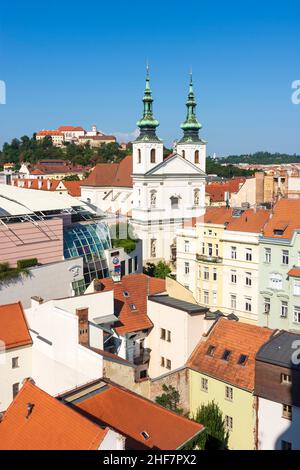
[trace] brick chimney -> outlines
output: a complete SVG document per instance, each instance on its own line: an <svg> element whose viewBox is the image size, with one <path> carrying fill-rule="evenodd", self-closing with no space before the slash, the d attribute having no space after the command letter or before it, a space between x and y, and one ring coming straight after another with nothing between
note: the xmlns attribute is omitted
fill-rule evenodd
<svg viewBox="0 0 300 470"><path fill-rule="evenodd" d="M88 308L80 308L76 309L76 314L78 318L78 335L79 343L82 344L88 345L89 343L89 334L88 313Z"/></svg>

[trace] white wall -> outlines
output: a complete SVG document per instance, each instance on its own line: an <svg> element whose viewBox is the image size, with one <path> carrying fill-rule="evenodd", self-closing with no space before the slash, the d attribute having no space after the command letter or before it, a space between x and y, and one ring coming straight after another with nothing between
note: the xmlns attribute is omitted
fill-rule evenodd
<svg viewBox="0 0 300 470"><path fill-rule="evenodd" d="M125 450L125 439L126 438L121 435L110 429L109 430L100 445L98 450Z"/></svg>
<svg viewBox="0 0 300 470"><path fill-rule="evenodd" d="M271 401L263 398L259 398L258 419L258 446L259 450L281 450L281 441L284 440L292 443L292 450L300 450L300 435L299 431L300 427L300 408L292 406L292 413L293 419L291 421L282 417L282 404Z"/></svg>

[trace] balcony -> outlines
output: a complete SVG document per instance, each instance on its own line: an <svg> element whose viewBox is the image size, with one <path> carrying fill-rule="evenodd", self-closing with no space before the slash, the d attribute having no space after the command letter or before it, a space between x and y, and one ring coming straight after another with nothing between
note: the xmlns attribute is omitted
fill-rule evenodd
<svg viewBox="0 0 300 470"><path fill-rule="evenodd" d="M142 348L140 351L140 355L136 356L133 361L135 365L140 365L145 364L149 362L150 358L151 349L149 348Z"/></svg>
<svg viewBox="0 0 300 470"><path fill-rule="evenodd" d="M209 263L222 263L223 260L224 259L218 256L214 256L201 254L197 253L196 256L197 261L201 261Z"/></svg>

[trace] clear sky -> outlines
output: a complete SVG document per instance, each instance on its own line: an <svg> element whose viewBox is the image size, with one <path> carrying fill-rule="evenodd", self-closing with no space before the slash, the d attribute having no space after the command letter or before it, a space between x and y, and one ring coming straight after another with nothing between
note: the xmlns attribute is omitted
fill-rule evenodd
<svg viewBox="0 0 300 470"><path fill-rule="evenodd" d="M151 86L154 98L154 113L161 123L157 133L169 145L172 140L181 136L180 124L185 116L185 103L188 86L188 72L192 66L198 109L198 118L203 126L201 136L208 141L208 152L220 155L252 152L260 150L300 153L300 105L291 104L292 82L300 78L300 29L299 25L300 1L248 1L157 0L71 1L67 0L46 2L5 0L1 2L0 21L0 79L5 81L7 89L7 103L0 106L0 145L16 136L29 135L40 129L55 128L61 125L81 125L87 128L94 123L103 131L131 137L140 116L146 61L150 63Z"/></svg>

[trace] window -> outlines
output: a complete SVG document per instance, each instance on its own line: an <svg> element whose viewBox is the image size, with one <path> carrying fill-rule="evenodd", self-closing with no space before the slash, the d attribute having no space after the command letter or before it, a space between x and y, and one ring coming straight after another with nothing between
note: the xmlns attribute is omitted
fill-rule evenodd
<svg viewBox="0 0 300 470"><path fill-rule="evenodd" d="M139 257L135 256L134 261L134 270L137 271L138 267L138 258Z"/></svg>
<svg viewBox="0 0 300 470"><path fill-rule="evenodd" d="M250 272L246 272L245 275L245 282L246 286L250 287L252 284L252 276Z"/></svg>
<svg viewBox="0 0 300 470"><path fill-rule="evenodd" d="M225 415L225 425L228 431L232 431L233 429L233 418L227 415Z"/></svg>
<svg viewBox="0 0 300 470"><path fill-rule="evenodd" d="M244 366L248 358L248 356L243 354L241 354L237 362L239 364L237 365L241 365Z"/></svg>
<svg viewBox="0 0 300 470"><path fill-rule="evenodd" d="M208 379L204 378L201 378L201 390L207 392L208 392Z"/></svg>
<svg viewBox="0 0 300 470"><path fill-rule="evenodd" d="M237 283L237 279L236 272L235 270L231 270L231 283L235 284Z"/></svg>
<svg viewBox="0 0 300 470"><path fill-rule="evenodd" d="M209 280L209 269L208 267L204 267L204 280Z"/></svg>
<svg viewBox="0 0 300 470"><path fill-rule="evenodd" d="M264 259L265 263L271 263L271 248L265 248L264 251Z"/></svg>
<svg viewBox="0 0 300 470"><path fill-rule="evenodd" d="M231 354L231 351L227 349L225 349L221 357L221 359L226 360L224 361L228 361L229 358Z"/></svg>
<svg viewBox="0 0 300 470"><path fill-rule="evenodd" d="M208 235L211 236L212 236L212 231L210 228L208 231Z"/></svg>
<svg viewBox="0 0 300 470"><path fill-rule="evenodd" d="M156 153L155 149L151 149L150 155L150 159L151 163L155 163L156 161Z"/></svg>
<svg viewBox="0 0 300 470"><path fill-rule="evenodd" d="M186 159L185 158L185 150L182 150L182 158Z"/></svg>
<svg viewBox="0 0 300 470"><path fill-rule="evenodd" d="M208 255L211 256L213 255L213 252L212 243L208 243Z"/></svg>
<svg viewBox="0 0 300 470"><path fill-rule="evenodd" d="M284 440L281 440L281 450L292 450L292 443Z"/></svg>
<svg viewBox="0 0 300 470"><path fill-rule="evenodd" d="M161 367L165 367L165 358L163 357L161 357Z"/></svg>
<svg viewBox="0 0 300 470"><path fill-rule="evenodd" d="M14 398L15 398L19 391L19 383L14 383L12 387L13 397Z"/></svg>
<svg viewBox="0 0 300 470"><path fill-rule="evenodd" d="M195 164L199 164L199 152L197 149L195 152Z"/></svg>
<svg viewBox="0 0 300 470"><path fill-rule="evenodd" d="M246 261L252 261L252 249L250 248L246 248Z"/></svg>
<svg viewBox="0 0 300 470"><path fill-rule="evenodd" d="M215 246L216 255L218 258L219 254L219 247L217 243Z"/></svg>
<svg viewBox="0 0 300 470"><path fill-rule="evenodd" d="M294 290L293 288L294 294L294 295L298 295L296 296L300 295L300 280L298 279L294 279L294 285L293 283Z"/></svg>
<svg viewBox="0 0 300 470"><path fill-rule="evenodd" d="M174 209L178 209L179 207L179 198L174 196L173 196L169 199L171 199L171 208Z"/></svg>
<svg viewBox="0 0 300 470"><path fill-rule="evenodd" d="M245 300L245 309L247 312L251 312L252 310L252 306L251 299L250 297L246 297Z"/></svg>
<svg viewBox="0 0 300 470"><path fill-rule="evenodd" d="M214 356L215 348L216 350L215 346L211 345L209 345L208 350L207 348L206 355L207 355L211 357L213 357Z"/></svg>
<svg viewBox="0 0 300 470"><path fill-rule="evenodd" d="M171 360L167 359L166 362L166 368L170 370L171 368Z"/></svg>
<svg viewBox="0 0 300 470"><path fill-rule="evenodd" d="M204 256L205 252L205 244L206 243L202 242L202 253Z"/></svg>
<svg viewBox="0 0 300 470"><path fill-rule="evenodd" d="M217 281L217 270L215 267L213 270L213 281Z"/></svg>
<svg viewBox="0 0 300 470"><path fill-rule="evenodd" d="M167 341L170 342L171 342L171 331L167 330Z"/></svg>
<svg viewBox="0 0 300 470"><path fill-rule="evenodd" d="M236 301L237 299L236 295L232 295L230 296L231 304L231 309L236 309L237 303Z"/></svg>
<svg viewBox="0 0 300 470"><path fill-rule="evenodd" d="M288 419L292 420L292 407L291 405L283 404L282 407L282 417Z"/></svg>
<svg viewBox="0 0 300 470"><path fill-rule="evenodd" d="M283 286L283 279L281 274L277 273L272 273L270 274L269 283L269 287L276 290L281 290Z"/></svg>
<svg viewBox="0 0 300 470"><path fill-rule="evenodd" d="M236 259L237 257L237 251L236 247L232 246L231 249L231 259Z"/></svg>
<svg viewBox="0 0 300 470"><path fill-rule="evenodd" d="M185 275L188 275L190 271L189 266L189 262L185 262L184 264L185 268Z"/></svg>
<svg viewBox="0 0 300 470"><path fill-rule="evenodd" d="M282 264L287 265L289 264L289 251L287 250L282 250Z"/></svg>
<svg viewBox="0 0 300 470"><path fill-rule="evenodd" d="M12 359L12 368L15 369L13 368L18 368L19 366L19 362L18 364L19 358L20 357L15 357L13 358Z"/></svg>
<svg viewBox="0 0 300 470"><path fill-rule="evenodd" d="M131 257L128 261L128 274L131 274L132 272L132 259Z"/></svg>
<svg viewBox="0 0 300 470"><path fill-rule="evenodd" d="M140 373L140 379L143 379L148 377L148 374L146 368L144 371L143 369Z"/></svg>
<svg viewBox="0 0 300 470"><path fill-rule="evenodd" d="M288 302L286 301L281 301L281 315L279 315L283 318L286 318L288 315Z"/></svg>
<svg viewBox="0 0 300 470"><path fill-rule="evenodd" d="M213 301L213 305L216 305L217 303L217 292L215 291L212 292Z"/></svg>
<svg viewBox="0 0 300 470"><path fill-rule="evenodd" d="M281 384L285 384L290 385L292 383L292 379L291 375L282 373L281 376Z"/></svg>
<svg viewBox="0 0 300 470"><path fill-rule="evenodd" d="M190 242L186 240L184 242L184 251L187 253L189 253L190 249Z"/></svg>
<svg viewBox="0 0 300 470"><path fill-rule="evenodd" d="M166 330L162 328L161 327L161 332L160 339L165 340L166 338Z"/></svg>
<svg viewBox="0 0 300 470"><path fill-rule="evenodd" d="M294 307L294 322L296 323L300 323L300 307Z"/></svg>
<svg viewBox="0 0 300 470"><path fill-rule="evenodd" d="M264 300L264 312L265 314L269 314L270 312L270 298L265 297Z"/></svg>
<svg viewBox="0 0 300 470"><path fill-rule="evenodd" d="M225 398L228 400L233 401L233 388L228 386L225 386Z"/></svg>
<svg viewBox="0 0 300 470"><path fill-rule="evenodd" d="M141 162L141 151L142 150L138 149L138 164L142 163Z"/></svg>
<svg viewBox="0 0 300 470"><path fill-rule="evenodd" d="M137 310L137 308L135 304L131 304L129 305L131 310L132 311L133 311Z"/></svg>
<svg viewBox="0 0 300 470"><path fill-rule="evenodd" d="M203 291L203 301L205 305L209 304L209 292L207 291Z"/></svg>

